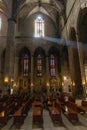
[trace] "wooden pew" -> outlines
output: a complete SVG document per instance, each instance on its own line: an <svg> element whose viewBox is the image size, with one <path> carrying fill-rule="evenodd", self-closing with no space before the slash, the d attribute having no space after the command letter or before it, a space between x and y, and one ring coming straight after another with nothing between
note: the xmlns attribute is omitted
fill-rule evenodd
<svg viewBox="0 0 87 130"><path fill-rule="evenodd" d="M28 112L31 107L31 103L30 100L28 100L24 102L23 101L22 106L24 106L23 111L23 115L26 116L28 115Z"/></svg>
<svg viewBox="0 0 87 130"><path fill-rule="evenodd" d="M49 113L53 122L62 122L61 113L61 112L60 108L54 107L56 106L50 106L52 107L48 107L49 111Z"/></svg>
<svg viewBox="0 0 87 130"><path fill-rule="evenodd" d="M76 102L74 98L70 96L68 99L68 101L73 102L71 103L75 103Z"/></svg>
<svg viewBox="0 0 87 130"><path fill-rule="evenodd" d="M12 114L14 106L14 103L11 103L9 104L3 108L3 109L0 113L0 124L6 124L9 118L9 115Z"/></svg>
<svg viewBox="0 0 87 130"><path fill-rule="evenodd" d="M23 107L23 106L19 108L21 109L19 109L15 112L13 116L14 116L14 123L19 123L20 124L24 123L23 111Z"/></svg>
<svg viewBox="0 0 87 130"><path fill-rule="evenodd" d="M78 117L78 112L77 105L74 103L68 101L65 107L65 109L67 116L70 121L78 121L79 120Z"/></svg>
<svg viewBox="0 0 87 130"><path fill-rule="evenodd" d="M7 115L5 115L5 111L3 110L4 111L0 112L0 124L2 124L2 125L7 123L8 117L7 119Z"/></svg>
<svg viewBox="0 0 87 130"><path fill-rule="evenodd" d="M21 96L13 95L11 96L4 96L0 101L0 124L6 124L10 116L15 116L14 119L15 117L14 121L16 118L22 118L21 117L23 111L23 115L25 118L24 114L27 115L28 113L28 111L31 105L29 103L29 98L27 101L23 102L23 99L18 98ZM20 120L21 120L22 119L17 119ZM20 122L22 121L18 121ZM18 114L18 117L17 116Z"/></svg>
<svg viewBox="0 0 87 130"><path fill-rule="evenodd" d="M78 106L78 110L79 112L83 112L86 113L87 111L87 101L82 100L81 105L82 106Z"/></svg>
<svg viewBox="0 0 87 130"><path fill-rule="evenodd" d="M19 109L15 112L13 116L14 118L14 123L16 124L17 123L21 124L24 123L24 119L25 117L28 113L27 105L29 105L27 103L29 102L25 102L24 104L23 102Z"/></svg>
<svg viewBox="0 0 87 130"><path fill-rule="evenodd" d="M43 111L41 107L33 107L33 123L43 123Z"/></svg>

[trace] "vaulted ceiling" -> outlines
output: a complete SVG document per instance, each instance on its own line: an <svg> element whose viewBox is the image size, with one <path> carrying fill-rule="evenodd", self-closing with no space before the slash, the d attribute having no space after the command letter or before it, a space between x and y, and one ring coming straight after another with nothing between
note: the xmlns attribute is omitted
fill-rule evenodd
<svg viewBox="0 0 87 130"><path fill-rule="evenodd" d="M61 12L64 8L63 3L62 3L58 0L31 0L33 1L29 0L25 0L27 1L23 3L25 4L22 3L21 5L20 3L19 10L21 7L25 10L26 7L26 12L31 13L37 12L40 11L43 13L46 13L50 15L53 13L54 15L54 11Z"/></svg>
<svg viewBox="0 0 87 130"><path fill-rule="evenodd" d="M10 13L10 15L11 13L13 17L16 17L18 14L20 17L27 16L31 16L29 15L33 14L37 12L40 12L45 14L49 16L53 19L54 19L54 18L57 13L61 13L64 9L64 1L66 0L0 0L3 1L5 3Z"/></svg>
<svg viewBox="0 0 87 130"><path fill-rule="evenodd" d="M59 12L63 12L61 11L64 10L64 0L4 0L0 0L0 1L4 1L2 2L6 3L7 6L10 11L13 7L13 12L14 14L12 15L17 15L18 12L20 15L20 16L25 15L29 15L36 12L41 11L43 13L47 14L52 15L53 12L53 15L55 11ZM12 1L13 1L13 6L11 9L12 4Z"/></svg>

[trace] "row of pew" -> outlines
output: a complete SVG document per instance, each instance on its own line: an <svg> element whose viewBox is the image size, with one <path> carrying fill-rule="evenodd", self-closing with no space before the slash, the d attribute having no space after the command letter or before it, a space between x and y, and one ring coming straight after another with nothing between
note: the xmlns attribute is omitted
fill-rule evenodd
<svg viewBox="0 0 87 130"><path fill-rule="evenodd" d="M62 112L67 116L70 121L79 121L78 114L79 113L86 113L87 111L87 101L86 100L82 100L80 105L77 105L76 103L76 99L70 96L69 96L67 101L66 102L64 96L60 97L59 96L58 102L55 103L58 104L59 103L61 107Z"/></svg>
<svg viewBox="0 0 87 130"><path fill-rule="evenodd" d="M32 107L33 111L33 123L36 123L34 124L38 123L42 124L43 122L43 111L42 102L38 101L34 101L34 106Z"/></svg>
<svg viewBox="0 0 87 130"><path fill-rule="evenodd" d="M0 100L0 124L5 124L7 123L10 116L13 117L14 121L14 123L20 123L20 124L24 123L24 120L25 118L28 114L29 109L30 109L32 103L33 117L33 122L36 123L41 123L42 125L43 121L43 102L40 100L36 101L35 99L33 102L29 95L28 96L24 95L13 95L11 96L7 96L6 98L6 96L1 99ZM87 111L87 101L83 100L82 101L80 106L79 107L76 103L76 100L74 98L70 97L69 96L67 101L66 101L64 96L62 95L63 96L56 98L58 99L49 99L46 105L48 106L46 108L49 112L49 114L53 122L62 122L61 112L62 112L67 116L70 121L79 121L78 114L79 113L81 112L86 113Z"/></svg>
<svg viewBox="0 0 87 130"><path fill-rule="evenodd" d="M17 95L9 95L9 96L8 95L4 96L1 100L0 98L0 124L4 125L7 124L7 123L9 119L9 118L13 117L14 119L14 123L20 123L20 124L24 122L24 118L28 115L28 112L31 106L31 101L29 97L29 94L28 96L20 95L21 96Z"/></svg>
<svg viewBox="0 0 87 130"><path fill-rule="evenodd" d="M61 122L62 124L62 119L61 115L62 111L65 115L71 122L74 121L78 122L79 121L78 114L79 113L84 112L82 113L86 113L87 111L87 101L83 100L82 99L81 104L79 107L76 103L76 100L72 97L68 97L68 98L67 102L63 96L62 96L57 99L53 99L52 101L52 99L48 101L47 106L48 107L46 107L49 112L49 114L53 122ZM36 102L34 102L33 113L33 122L43 122L43 106L42 102L38 101Z"/></svg>

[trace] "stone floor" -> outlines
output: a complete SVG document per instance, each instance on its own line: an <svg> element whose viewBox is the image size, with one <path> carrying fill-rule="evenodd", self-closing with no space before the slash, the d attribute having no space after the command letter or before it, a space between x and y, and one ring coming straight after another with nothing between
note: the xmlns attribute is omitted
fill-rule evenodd
<svg viewBox="0 0 87 130"><path fill-rule="evenodd" d="M62 112L62 117L63 123L58 123L54 124L51 119L48 111L44 109L43 112L43 125L39 124L36 125L32 124L32 108L29 112L27 117L26 117L23 125L19 126L13 124L13 118L9 119L8 124L3 127L0 128L0 130L87 130L87 114L84 115L78 114L79 120L80 121L76 123L76 122L71 123L63 113Z"/></svg>

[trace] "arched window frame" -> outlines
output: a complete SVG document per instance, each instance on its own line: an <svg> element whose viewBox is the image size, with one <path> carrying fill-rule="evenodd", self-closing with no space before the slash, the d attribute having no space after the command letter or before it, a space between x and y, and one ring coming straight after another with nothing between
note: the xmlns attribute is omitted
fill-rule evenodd
<svg viewBox="0 0 87 130"><path fill-rule="evenodd" d="M29 55L28 54L24 54L23 57L23 74L24 76L28 76L29 74Z"/></svg>
<svg viewBox="0 0 87 130"><path fill-rule="evenodd" d="M50 75L51 77L55 77L56 75L56 67L55 62L55 58L53 54L51 54L50 57Z"/></svg>
<svg viewBox="0 0 87 130"><path fill-rule="evenodd" d="M43 65L42 60L43 59L41 55L38 55L37 58L37 76L40 77L42 76Z"/></svg>
<svg viewBox="0 0 87 130"><path fill-rule="evenodd" d="M41 16L37 16L37 18L35 20L35 37L44 37L44 21L42 17Z"/></svg>

